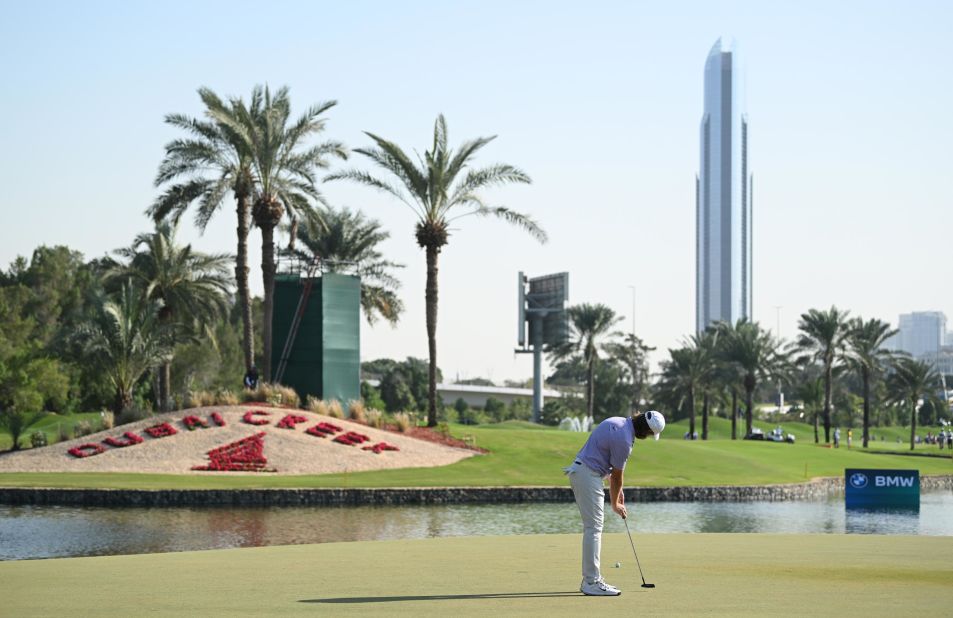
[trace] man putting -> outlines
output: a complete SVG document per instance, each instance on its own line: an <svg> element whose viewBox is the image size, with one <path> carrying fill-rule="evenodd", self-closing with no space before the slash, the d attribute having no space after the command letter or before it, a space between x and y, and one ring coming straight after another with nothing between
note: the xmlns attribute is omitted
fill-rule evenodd
<svg viewBox="0 0 953 618"><path fill-rule="evenodd" d="M656 441L665 426L664 416L655 410L627 417L610 417L597 426L577 455L573 464L564 470L568 476L583 523L581 593L594 596L615 596L621 593L619 589L606 583L600 574L601 538L604 519L604 479L607 475L610 480L610 506L624 520L627 514L622 491L624 467L633 447L635 438L644 439L653 435Z"/></svg>

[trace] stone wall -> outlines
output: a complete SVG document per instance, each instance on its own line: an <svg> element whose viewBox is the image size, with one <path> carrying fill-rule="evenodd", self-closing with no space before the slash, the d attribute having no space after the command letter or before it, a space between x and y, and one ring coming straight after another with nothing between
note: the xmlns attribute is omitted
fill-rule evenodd
<svg viewBox="0 0 953 618"><path fill-rule="evenodd" d="M390 489L350 488L201 490L132 490L33 488L0 488L0 504L17 505L61 505L127 507L226 506L301 506L455 504L523 503L528 502L573 502L573 497L569 486L559 487L398 488ZM687 501L714 502L779 501L820 499L844 492L844 478L824 478L805 483L756 486L668 487L653 488L637 487L624 489L626 502ZM953 490L953 475L921 477L921 491Z"/></svg>

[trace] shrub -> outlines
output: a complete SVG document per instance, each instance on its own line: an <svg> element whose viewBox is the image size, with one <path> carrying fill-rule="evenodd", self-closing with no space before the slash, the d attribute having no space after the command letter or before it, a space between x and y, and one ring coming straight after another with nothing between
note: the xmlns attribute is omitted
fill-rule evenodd
<svg viewBox="0 0 953 618"><path fill-rule="evenodd" d="M259 385L254 389L243 389L240 395L241 402L261 402L265 401L263 386L260 382Z"/></svg>
<svg viewBox="0 0 953 618"><path fill-rule="evenodd" d="M73 436L68 425L64 425L63 423L58 423L57 429L58 433L58 441L62 442L71 439Z"/></svg>
<svg viewBox="0 0 953 618"><path fill-rule="evenodd" d="M366 418L366 411L362 400L353 400L348 403L349 415L351 419L357 422L365 422Z"/></svg>
<svg viewBox="0 0 953 618"><path fill-rule="evenodd" d="M297 392L292 388L284 385L260 382L255 390L245 389L240 396L242 402L257 402L268 403L274 405L284 405L294 407L299 407L301 402Z"/></svg>
<svg viewBox="0 0 953 618"><path fill-rule="evenodd" d="M273 385L274 392L280 397L279 403L287 406L296 407L294 408L300 407L300 398L296 391L292 387L281 385Z"/></svg>
<svg viewBox="0 0 953 618"><path fill-rule="evenodd" d="M370 426L380 429L383 424L383 413L379 410L371 409L364 412L365 417L365 421L369 427Z"/></svg>
<svg viewBox="0 0 953 618"><path fill-rule="evenodd" d="M215 397L211 392L202 390L200 391L190 391L188 392L184 403L186 408L203 407L214 405Z"/></svg>
<svg viewBox="0 0 953 618"><path fill-rule="evenodd" d="M84 436L89 435L93 432L93 428L90 422L86 419L82 419L76 423L74 429L74 433L76 437Z"/></svg>
<svg viewBox="0 0 953 618"><path fill-rule="evenodd" d="M34 448L39 447L47 446L47 437L44 431L34 431L30 436L31 443Z"/></svg>
<svg viewBox="0 0 953 618"><path fill-rule="evenodd" d="M101 419L102 429L105 430L113 428L115 424L115 420L114 413L110 411L101 411Z"/></svg>
<svg viewBox="0 0 953 618"><path fill-rule="evenodd" d="M317 414L326 416L330 416L328 404L323 400L317 398L312 395L307 395L307 409Z"/></svg>
<svg viewBox="0 0 953 618"><path fill-rule="evenodd" d="M328 416L335 418L342 419L344 418L344 414L342 406L340 402L336 400L331 400L328 404Z"/></svg>
<svg viewBox="0 0 953 618"><path fill-rule="evenodd" d="M239 398L237 394L230 390L226 389L221 389L216 393L214 405L227 406L237 405L239 402Z"/></svg>
<svg viewBox="0 0 953 618"><path fill-rule="evenodd" d="M121 425L142 420L147 419L153 416L152 411L147 409L133 408L132 409L126 410L121 413L116 421L116 425ZM88 434L80 434L84 436Z"/></svg>
<svg viewBox="0 0 953 618"><path fill-rule="evenodd" d="M411 416L406 412L398 412L393 415L393 417L397 427L400 432L406 432L411 428L412 424Z"/></svg>

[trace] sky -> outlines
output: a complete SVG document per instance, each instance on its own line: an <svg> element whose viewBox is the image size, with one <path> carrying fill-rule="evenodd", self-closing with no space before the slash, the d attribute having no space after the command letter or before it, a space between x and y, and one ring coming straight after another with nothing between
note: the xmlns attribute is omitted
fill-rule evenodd
<svg viewBox="0 0 953 618"><path fill-rule="evenodd" d="M953 79L953 4L946 2L536 2L524 1L176 2L4 2L0 24L0 209L0 268L44 245L67 245L91 259L130 244L136 234L153 229L144 212L160 192L152 184L167 142L182 135L162 122L166 113L202 114L197 88L206 86L223 96L247 96L255 85L289 86L294 113L320 101L335 100L324 136L356 148L369 145L366 130L421 152L430 145L435 117L446 115L451 146L478 136L498 135L477 157L476 164L509 163L527 171L534 183L487 191L487 200L533 216L550 236L545 245L501 220L464 218L439 257L438 363L447 378L526 379L532 375L531 355L516 355L517 271L533 276L567 271L570 303L605 303L623 317L619 330L634 330L652 347L654 365L693 332L695 320L695 186L705 58L719 36L735 38L745 71L750 168L754 176L753 251L754 320L790 340L802 312L833 306L896 325L900 313L939 309L953 318L949 233L953 232ZM366 187L330 182L321 188L329 203L361 210L392 234L381 248L387 258L405 265L399 272L406 309L398 327L361 325L361 359L427 357L424 305L425 262L413 236L415 219L408 208ZM229 200L201 235L187 218L179 237L201 251L235 253L235 212ZM261 296L260 233L255 228L249 239L252 292Z"/></svg>

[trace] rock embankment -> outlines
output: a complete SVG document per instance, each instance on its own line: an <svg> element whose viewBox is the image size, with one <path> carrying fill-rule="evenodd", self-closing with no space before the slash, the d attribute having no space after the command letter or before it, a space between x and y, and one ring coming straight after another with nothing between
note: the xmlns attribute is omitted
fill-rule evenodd
<svg viewBox="0 0 953 618"><path fill-rule="evenodd" d="M470 488L344 488L201 490L152 490L67 489L47 488L0 488L0 503L11 504L109 506L122 507L231 506L335 506L359 505L474 504L542 502L571 502L573 497L569 487L474 487ZM680 487L656 488L635 487L624 490L627 502L689 501L712 502L786 501L822 499L843 492L843 478L823 478L806 483L762 486ZM953 476L921 476L921 489L925 491L953 490Z"/></svg>

